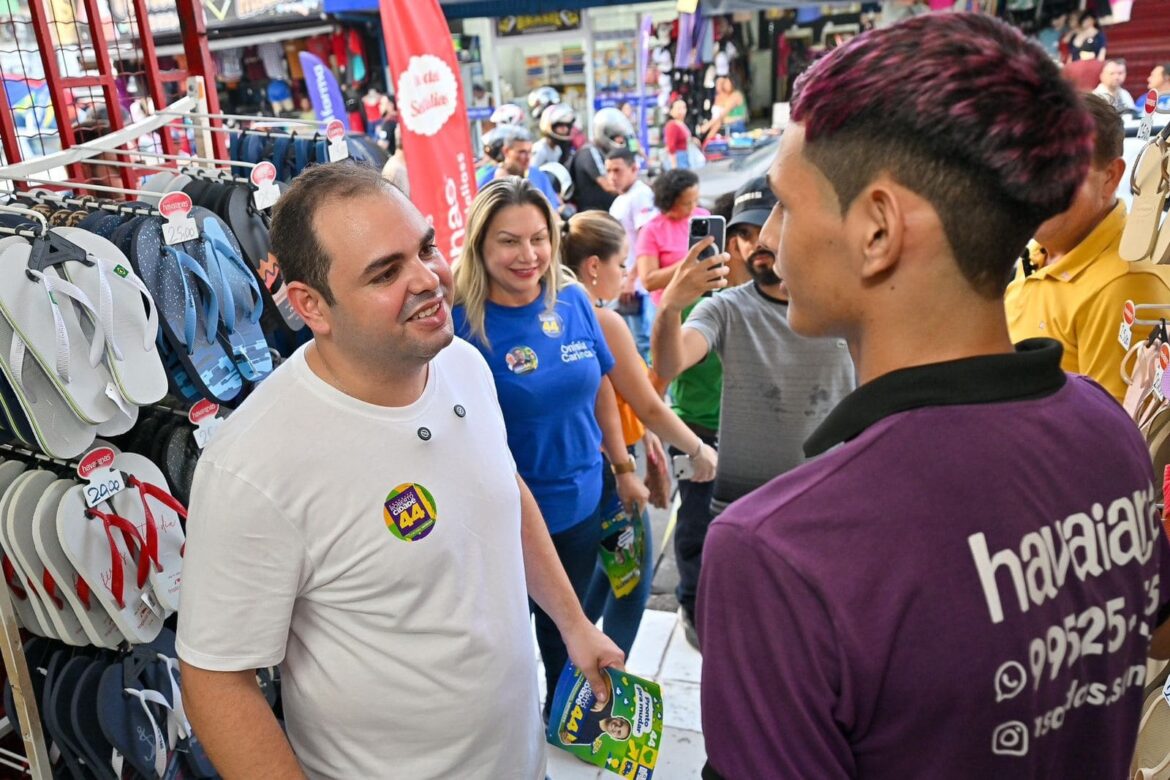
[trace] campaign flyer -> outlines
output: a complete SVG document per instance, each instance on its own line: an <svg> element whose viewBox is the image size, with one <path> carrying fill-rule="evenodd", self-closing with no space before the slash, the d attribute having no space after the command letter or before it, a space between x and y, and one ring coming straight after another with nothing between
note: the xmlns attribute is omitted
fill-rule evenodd
<svg viewBox="0 0 1170 780"><path fill-rule="evenodd" d="M648 780L652 777L662 737L663 721L663 704L660 686L656 683L619 670L606 670L607 682L611 692L607 702L600 704L584 675L569 662L561 674L553 700L547 735L548 743L571 753L585 762L608 770L630 780Z"/></svg>
<svg viewBox="0 0 1170 780"><path fill-rule="evenodd" d="M600 559L610 581L611 587L616 597L621 598L634 591L642 578L642 564L646 541L640 512L636 511L632 516L626 512L619 500L615 499L614 503L602 516L602 536L600 546Z"/></svg>

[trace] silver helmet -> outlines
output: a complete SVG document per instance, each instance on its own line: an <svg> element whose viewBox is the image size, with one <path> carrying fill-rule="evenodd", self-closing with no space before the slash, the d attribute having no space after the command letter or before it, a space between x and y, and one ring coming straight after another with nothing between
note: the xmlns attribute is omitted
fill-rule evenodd
<svg viewBox="0 0 1170 780"><path fill-rule="evenodd" d="M570 141L572 125L577 121L575 111L569 106L565 104L554 104L545 108L541 113L539 124L542 135L558 141ZM563 134L556 132L556 128L561 125L569 125L569 130Z"/></svg>
<svg viewBox="0 0 1170 780"><path fill-rule="evenodd" d="M610 107L601 109L594 114L592 125L592 141L602 152L607 153L623 148L627 148L630 140L635 137L635 131L630 121L619 109Z"/></svg>
<svg viewBox="0 0 1170 780"><path fill-rule="evenodd" d="M539 119L544 109L550 105L559 104L561 99L559 93L554 88L547 86L542 86L531 91L527 98L530 111L534 119Z"/></svg>
<svg viewBox="0 0 1170 780"><path fill-rule="evenodd" d="M552 181L557 190L560 197L564 202L572 198L574 187L572 178L568 171L562 164L555 162L551 162L540 166L540 170L546 174Z"/></svg>
<svg viewBox="0 0 1170 780"><path fill-rule="evenodd" d="M526 113L521 106L509 103L500 106L492 113L489 121L496 125L525 125L527 118Z"/></svg>

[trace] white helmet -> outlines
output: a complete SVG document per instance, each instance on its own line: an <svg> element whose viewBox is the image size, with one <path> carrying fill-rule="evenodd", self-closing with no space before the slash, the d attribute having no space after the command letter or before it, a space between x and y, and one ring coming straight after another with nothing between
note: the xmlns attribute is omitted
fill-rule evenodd
<svg viewBox="0 0 1170 780"><path fill-rule="evenodd" d="M566 168L561 164L557 162L551 162L540 166L540 170L546 174L554 184L562 200L566 201L571 199L573 194L574 188L572 177Z"/></svg>
<svg viewBox="0 0 1170 780"><path fill-rule="evenodd" d="M560 103L560 95L554 88L547 86L543 86L535 89L530 92L527 99L530 110L534 119L539 119L543 111L547 106Z"/></svg>
<svg viewBox="0 0 1170 780"><path fill-rule="evenodd" d="M496 125L524 125L527 117L522 107L511 103L507 103L502 105L495 109L488 121Z"/></svg>
<svg viewBox="0 0 1170 780"><path fill-rule="evenodd" d="M575 111L569 106L565 104L554 104L545 108L540 115L540 130L543 135L558 141L570 141L572 125L577 121ZM562 134L556 133L556 127L560 125L570 125L569 132Z"/></svg>
<svg viewBox="0 0 1170 780"><path fill-rule="evenodd" d="M609 107L601 109L594 114L592 126L592 141L602 152L607 154L621 148L628 148L630 140L635 137L635 131L629 119L617 108ZM623 139L619 143L618 138Z"/></svg>

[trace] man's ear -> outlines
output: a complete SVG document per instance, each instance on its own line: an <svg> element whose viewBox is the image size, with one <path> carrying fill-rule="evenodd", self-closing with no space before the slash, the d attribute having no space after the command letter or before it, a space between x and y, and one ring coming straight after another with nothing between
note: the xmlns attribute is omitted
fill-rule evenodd
<svg viewBox="0 0 1170 780"><path fill-rule="evenodd" d="M1110 162L1106 169L1106 176L1103 189L1111 198L1115 195L1125 173L1126 165L1124 158L1116 158Z"/></svg>
<svg viewBox="0 0 1170 780"><path fill-rule="evenodd" d="M330 308L321 293L302 282L289 282L286 287L288 298L293 310L297 313L316 336L328 335L331 330Z"/></svg>
<svg viewBox="0 0 1170 780"><path fill-rule="evenodd" d="M896 189L880 181L869 186L859 194L850 210L858 225L857 234L861 243L860 254L862 261L860 270L862 281L869 282L877 280L893 271L901 254L904 237L904 209Z"/></svg>

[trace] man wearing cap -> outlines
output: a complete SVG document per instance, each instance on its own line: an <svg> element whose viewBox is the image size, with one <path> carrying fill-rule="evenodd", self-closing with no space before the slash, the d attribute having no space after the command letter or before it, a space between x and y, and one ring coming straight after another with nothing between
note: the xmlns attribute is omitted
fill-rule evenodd
<svg viewBox="0 0 1170 780"><path fill-rule="evenodd" d="M775 254L758 243L759 232L776 203L765 178L759 176L738 189L729 230L741 247L752 281L700 301L683 323L682 312L709 288L713 260L695 261L694 252L678 265L675 275L664 291L651 336L654 371L667 381L715 352L723 365L723 387L719 421L719 462L708 514L694 528L680 529L692 546L684 557L695 561L679 567L697 579L706 525L729 504L804 461L803 442L843 397L854 389L854 368L843 339L806 338L793 332L787 322L787 291L773 270ZM686 595L694 609L694 592Z"/></svg>

